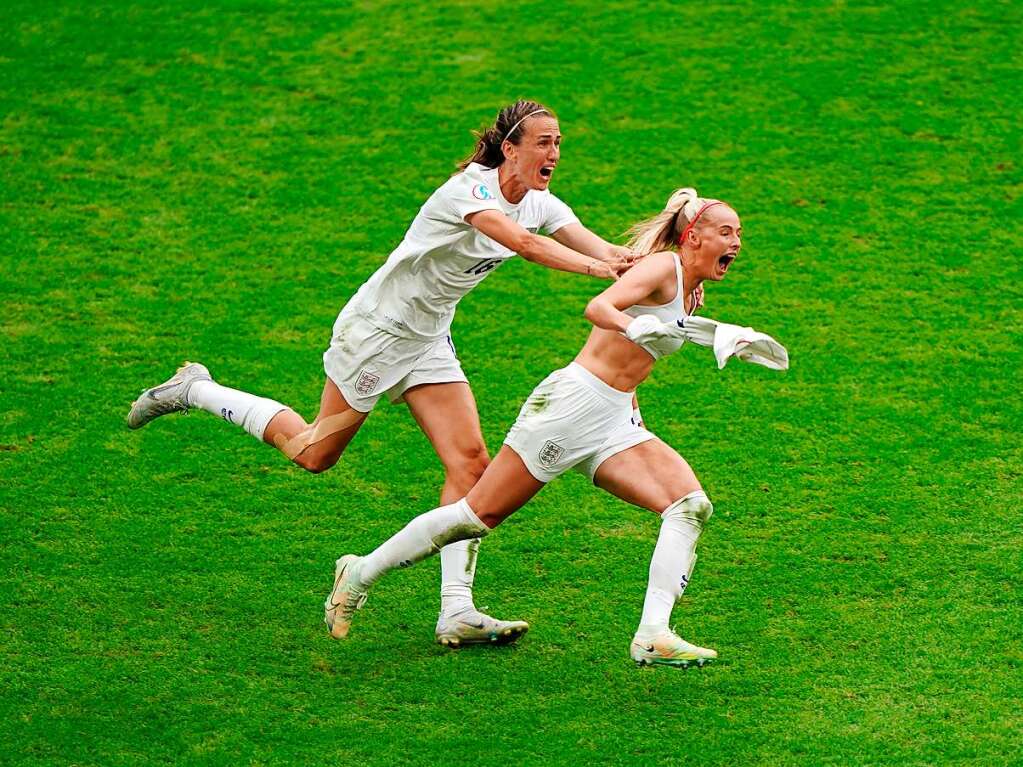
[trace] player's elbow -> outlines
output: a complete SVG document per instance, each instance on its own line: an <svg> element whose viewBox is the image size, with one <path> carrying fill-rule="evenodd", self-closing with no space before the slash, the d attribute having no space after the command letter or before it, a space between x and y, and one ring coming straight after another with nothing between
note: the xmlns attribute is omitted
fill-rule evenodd
<svg viewBox="0 0 1023 767"><path fill-rule="evenodd" d="M603 303L598 295L590 300L586 306L584 313L584 317L593 324L597 325L599 320L603 313Z"/></svg>

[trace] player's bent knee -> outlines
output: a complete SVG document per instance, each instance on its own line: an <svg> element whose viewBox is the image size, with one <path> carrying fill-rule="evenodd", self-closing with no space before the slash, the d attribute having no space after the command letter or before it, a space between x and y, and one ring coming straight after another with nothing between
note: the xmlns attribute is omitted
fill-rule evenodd
<svg viewBox="0 0 1023 767"><path fill-rule="evenodd" d="M692 500L691 505L692 515L699 520L701 524L705 524L709 520L713 513L713 505L709 499L705 496L701 499Z"/></svg>
<svg viewBox="0 0 1023 767"><path fill-rule="evenodd" d="M473 484L480 479L485 472L490 463L490 459L485 449L481 448L480 453L472 458L468 463L465 470L467 474L471 477Z"/></svg>
<svg viewBox="0 0 1023 767"><path fill-rule="evenodd" d="M322 418L307 426L289 438L283 433L274 434L273 443L281 452L298 465L314 473L319 473L333 466L351 437L365 419L367 414L351 409ZM340 447L332 449L321 447L325 440L340 434L347 430L351 431L340 443Z"/></svg>
<svg viewBox="0 0 1023 767"><path fill-rule="evenodd" d="M449 482L463 488L463 492L467 493L482 476L490 462L485 446L481 445L460 452L457 460L450 462L446 465L446 474Z"/></svg>
<svg viewBox="0 0 1023 767"><path fill-rule="evenodd" d="M713 506L707 495L702 491L695 491L669 505L663 514L677 517L688 522L700 530L713 514Z"/></svg>
<svg viewBox="0 0 1023 767"><path fill-rule="evenodd" d="M336 465L341 455L327 454L318 455L314 454L304 454L297 456L294 460L297 465L313 474L319 474L324 472Z"/></svg>

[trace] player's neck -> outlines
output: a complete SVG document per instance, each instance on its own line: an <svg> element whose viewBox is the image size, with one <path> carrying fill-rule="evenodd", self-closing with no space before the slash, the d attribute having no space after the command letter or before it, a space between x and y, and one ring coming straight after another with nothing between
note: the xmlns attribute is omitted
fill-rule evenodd
<svg viewBox="0 0 1023 767"><path fill-rule="evenodd" d="M697 276L693 259L684 257L684 251L678 254L682 267L683 282L686 298L687 299L697 290L703 281L703 277ZM686 305L690 302L687 300Z"/></svg>
<svg viewBox="0 0 1023 767"><path fill-rule="evenodd" d="M500 189L503 196L509 203L518 204L524 198L529 188L509 169L506 163L499 166L498 171Z"/></svg>

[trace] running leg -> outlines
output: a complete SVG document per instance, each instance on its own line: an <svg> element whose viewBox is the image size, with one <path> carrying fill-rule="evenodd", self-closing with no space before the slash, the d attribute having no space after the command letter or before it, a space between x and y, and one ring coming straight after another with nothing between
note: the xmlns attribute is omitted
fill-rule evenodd
<svg viewBox="0 0 1023 767"><path fill-rule="evenodd" d="M485 536L496 525L531 499L543 486L528 471L516 453L504 446L467 498L420 515L366 557L347 555L337 561L334 587L325 603L325 621L335 639L346 636L354 611L362 605L369 587L388 571L401 567L407 567L439 552L441 548L455 541Z"/></svg>
<svg viewBox="0 0 1023 767"><path fill-rule="evenodd" d="M696 559L696 545L705 523L714 509L687 462L665 443L655 439L637 445L613 456L600 465L594 477L594 483L624 500L659 513L662 525L650 564L648 585L641 620L630 649L631 655L640 665L655 664L679 666L702 665L718 656L715 651L695 646L678 637L668 626L672 609L681 598L692 574Z"/></svg>
<svg viewBox="0 0 1023 767"><path fill-rule="evenodd" d="M490 461L482 434L475 401L468 383L458 382L421 385L406 391L403 396L416 420L433 446L445 469L445 480L440 499L441 505L446 505L466 496L482 475ZM479 542L479 538L452 542L441 551L441 618L475 610L472 593Z"/></svg>

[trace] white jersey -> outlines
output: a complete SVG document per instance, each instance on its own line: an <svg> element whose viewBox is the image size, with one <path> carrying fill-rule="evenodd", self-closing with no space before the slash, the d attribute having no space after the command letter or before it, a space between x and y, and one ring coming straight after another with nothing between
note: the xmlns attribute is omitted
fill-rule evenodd
<svg viewBox="0 0 1023 767"><path fill-rule="evenodd" d="M397 336L425 340L436 339L448 333L457 302L492 271L515 253L466 223L465 216L484 210L498 210L533 233L540 230L551 233L579 221L569 207L548 191L529 190L519 203L513 204L504 199L499 186L498 170L473 163L442 185L423 205L400 243L387 260L357 292L345 309L362 315L379 328Z"/></svg>

